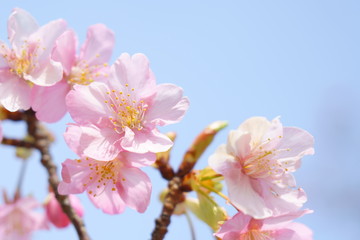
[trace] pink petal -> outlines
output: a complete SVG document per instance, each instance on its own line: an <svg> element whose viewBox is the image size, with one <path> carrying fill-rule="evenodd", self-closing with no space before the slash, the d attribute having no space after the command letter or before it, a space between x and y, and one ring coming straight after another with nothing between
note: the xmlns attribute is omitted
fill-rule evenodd
<svg viewBox="0 0 360 240"><path fill-rule="evenodd" d="M279 158L283 158L294 157L295 159L299 159L305 155L315 154L314 153L313 144L314 146L314 140L313 136L306 131L298 128L292 127L285 127L284 130L284 135L281 142L280 142L278 146L277 145L278 150L284 150L279 153L277 157Z"/></svg>
<svg viewBox="0 0 360 240"><path fill-rule="evenodd" d="M111 70L115 81L111 81L110 83L113 84L116 89L120 89L127 84L128 84L130 88L135 88L134 94L138 94L137 98L139 99L140 93L142 97L150 96L154 91L156 84L156 80L149 67L149 62L146 56L142 54L136 54L131 57L128 53L123 53L116 61L113 65Z"/></svg>
<svg viewBox="0 0 360 240"><path fill-rule="evenodd" d="M35 32L30 36L29 42L39 42L42 49L43 50L38 52L38 58L40 62L44 61L45 60L47 61L55 46L55 43L58 37L65 32L67 25L67 24L64 20L60 19L49 22L45 25L42 26Z"/></svg>
<svg viewBox="0 0 360 240"><path fill-rule="evenodd" d="M178 122L182 119L186 112L189 107L189 101L187 97L183 97L183 91L180 87L170 84L162 84L155 87L156 95L153 102L151 107L146 115L146 120L154 123L161 126Z"/></svg>
<svg viewBox="0 0 360 240"><path fill-rule="evenodd" d="M141 153L152 152L154 153L167 151L173 144L171 140L165 135L157 131L156 129L150 130L144 128L139 131L135 130L135 133L127 127L125 129L125 135L121 142L121 147L126 150L132 152Z"/></svg>
<svg viewBox="0 0 360 240"><path fill-rule="evenodd" d="M95 82L87 86L83 85L75 85L74 90L70 91L66 98L66 103L70 114L74 121L80 123L85 123L89 122L95 124L99 123L102 117L107 117L108 108L104 102L107 98L106 92L110 91L104 83Z"/></svg>
<svg viewBox="0 0 360 240"><path fill-rule="evenodd" d="M86 40L81 49L79 60L85 60L87 64L92 65L102 65L110 60L114 46L115 42L115 38L114 33L103 24L97 24L89 27Z"/></svg>
<svg viewBox="0 0 360 240"><path fill-rule="evenodd" d="M55 47L53 51L52 56L53 60L54 60L61 63L63 67L63 69L66 75L70 75L72 66L74 66L76 58L77 39L74 31L70 30L68 30L62 34L56 41Z"/></svg>
<svg viewBox="0 0 360 240"><path fill-rule="evenodd" d="M30 86L23 80L14 75L9 75L9 76L8 80L1 83L0 81L0 101L3 106L8 110L12 112L14 112L20 110L26 110L30 108L31 102L30 94L31 90Z"/></svg>
<svg viewBox="0 0 360 240"><path fill-rule="evenodd" d="M147 153L141 154L124 151L119 153L119 158L121 158L123 162L125 162L127 166L136 167L138 168L139 167L149 166L153 164L156 160L156 154L154 153Z"/></svg>
<svg viewBox="0 0 360 240"><path fill-rule="evenodd" d="M82 193L86 190L86 186L84 186L84 182L88 179L88 177L91 173L87 166L83 166L79 164L74 160L67 159L66 161L62 163L62 169L61 173L63 180L63 181L59 183L58 188L59 193L63 195L74 194Z"/></svg>
<svg viewBox="0 0 360 240"><path fill-rule="evenodd" d="M237 214L225 222L221 227L217 233L215 233L216 236L222 238L226 239L227 238L223 238L231 233L233 234L231 235L238 234L240 237L240 233L241 233L246 230L251 219L251 217L240 212L237 213ZM232 239L228 236L227 239Z"/></svg>
<svg viewBox="0 0 360 240"><path fill-rule="evenodd" d="M38 71L35 71L29 74L24 74L24 79L30 81L36 85L43 86L51 86L58 82L62 79L63 75L63 69L61 63L50 60L47 64L42 66Z"/></svg>
<svg viewBox="0 0 360 240"><path fill-rule="evenodd" d="M250 133L239 131L230 131L229 136L228 134L227 148L227 152L237 157L241 160L242 160L249 156L251 149L250 143L252 139L251 137L252 137Z"/></svg>
<svg viewBox="0 0 360 240"><path fill-rule="evenodd" d="M108 214L117 214L122 213L125 209L126 206L124 202L117 191L112 191L111 188L105 188L104 192L101 194L94 197L93 195L89 194L88 195L93 204L104 212Z"/></svg>
<svg viewBox="0 0 360 240"><path fill-rule="evenodd" d="M89 125L87 126L81 126L82 134L80 140L80 148L79 150L83 149L83 154L91 158L96 159L100 161L105 161L112 160L118 155L120 151L119 145L119 134L114 134L114 130L109 128L103 128L101 129L93 125Z"/></svg>
<svg viewBox="0 0 360 240"><path fill-rule="evenodd" d="M307 209L303 210L301 210L293 212L290 212L283 215L280 215L267 218L263 220L264 226L263 228L265 229L269 229L273 228L273 225L280 224L286 224L293 220L298 218L306 214L314 213L312 212L314 211Z"/></svg>
<svg viewBox="0 0 360 240"><path fill-rule="evenodd" d="M41 87L35 85L32 90L32 107L35 112L36 110L36 117L40 120L48 123L52 123L57 121L61 119L67 112L67 108L65 102L65 98L67 94L70 90L70 86L68 85L66 81L61 81L56 84L52 86L48 87Z"/></svg>
<svg viewBox="0 0 360 240"><path fill-rule="evenodd" d="M38 26L35 20L29 13L24 10L19 8L15 8L9 17L8 22L8 33L9 41L12 43L13 47L20 49L25 40L33 33L38 29Z"/></svg>
<svg viewBox="0 0 360 240"><path fill-rule="evenodd" d="M271 126L271 124L266 118L262 117L252 117L243 122L239 127L238 130L244 133L251 133L251 143L252 149L261 144L265 135Z"/></svg>
<svg viewBox="0 0 360 240"><path fill-rule="evenodd" d="M237 168L233 168L224 174L225 180L228 186L229 198L234 205L241 211L245 214L257 219L261 219L266 218L272 215L274 213L270 209L266 207L266 202L253 187L253 183L249 177L241 172L241 169Z"/></svg>
<svg viewBox="0 0 360 240"><path fill-rule="evenodd" d="M121 183L117 184L118 191L122 199L123 199L127 206L134 209L142 214L146 210L149 204L151 193L151 185L149 177L143 172L137 168L123 168L121 172Z"/></svg>
<svg viewBox="0 0 360 240"><path fill-rule="evenodd" d="M313 234L311 230L306 226L300 223L290 223L288 224L287 224L286 228L276 231L275 235L275 239L278 240L312 240L313 238Z"/></svg>
<svg viewBox="0 0 360 240"><path fill-rule="evenodd" d="M299 188L300 189L294 189L286 185L282 186L280 184L276 184L269 182L261 181L262 195L265 201L267 207L273 210L273 215L282 215L285 213L292 212L296 211L303 206L307 199L306 195L303 189Z"/></svg>
<svg viewBox="0 0 360 240"><path fill-rule="evenodd" d="M208 162L209 166L215 170L217 172L221 174L225 174L230 171L234 168L236 164L236 159L235 161L234 156L228 154L225 144L221 144L217 149L214 154L212 154L209 158Z"/></svg>
<svg viewBox="0 0 360 240"><path fill-rule="evenodd" d="M75 152L78 156L81 156L83 154L84 148L81 144L80 146L80 140L82 132L82 131L81 127L75 124L68 124L68 126L65 133L64 132L64 137L65 141L71 150Z"/></svg>

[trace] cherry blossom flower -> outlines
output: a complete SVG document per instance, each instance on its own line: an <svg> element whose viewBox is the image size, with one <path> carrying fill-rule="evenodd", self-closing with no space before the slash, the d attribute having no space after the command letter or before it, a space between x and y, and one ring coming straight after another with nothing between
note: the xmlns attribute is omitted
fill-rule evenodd
<svg viewBox="0 0 360 240"><path fill-rule="evenodd" d="M8 111L16 111L20 109L25 110L30 109L32 100L31 91L33 86L50 86L61 80L63 73L62 64L51 59L51 55L56 39L66 30L66 22L63 20L58 20L52 21L45 25L39 27L33 17L27 12L19 8L15 8L10 16L8 20L8 33L11 49L4 43L0 40L0 102Z"/></svg>
<svg viewBox="0 0 360 240"><path fill-rule="evenodd" d="M90 199L96 207L102 209L104 213L113 214L122 213L127 206L141 213L145 211L150 201L151 189L151 185L150 180L146 174L139 169L139 167L151 165L155 160L155 154L152 153L138 154L127 152L121 152L117 157L110 161L100 161L85 157L75 160L67 159L62 165L62 176L63 180L59 185L58 190L60 194L77 194L86 191Z"/></svg>
<svg viewBox="0 0 360 240"><path fill-rule="evenodd" d="M67 96L66 101L70 115L76 123L69 126L65 134L65 138L70 148L80 155L84 155L99 160L110 160L116 157L120 152L125 150L138 153L155 152L164 152L172 146L172 142L168 137L157 130L157 126L162 126L180 121L189 107L189 100L184 96L181 88L171 84L164 84L156 85L155 78L149 67L148 59L142 54L136 54L131 57L126 53L121 55L111 68L111 76L108 84L95 82L87 86L75 85L73 90ZM74 134L81 134L80 144L72 144Z"/></svg>
<svg viewBox="0 0 360 240"><path fill-rule="evenodd" d="M32 93L34 97L32 108L36 111L36 115L39 120L47 122L55 122L62 118L67 112L65 97L75 84L87 85L95 81L105 81L108 76L110 68L107 63L110 59L115 41L114 33L103 24L97 24L89 27L86 39L80 50L80 54L76 56L77 43L77 39L74 31L69 30L62 34L57 40L52 56L53 59L63 64L64 75L63 79L59 82L52 86L48 87L35 86Z"/></svg>
<svg viewBox="0 0 360 240"><path fill-rule="evenodd" d="M271 122L262 117L254 117L247 120L236 130L229 133L227 145L221 145L209 159L209 165L217 172L223 175L227 185L229 194L229 199L235 207L246 214L259 219L281 214L299 209L307 199L304 191L296 186L295 180L291 174L299 167L301 158L305 155L314 153L313 146L314 141L312 136L307 132L301 129L293 127L283 127L278 118L276 118Z"/></svg>
<svg viewBox="0 0 360 240"><path fill-rule="evenodd" d="M47 219L55 226L58 228L63 228L67 227L70 223L70 221L68 217L63 211L53 192L50 192L45 203L45 207ZM74 209L78 216L82 217L84 212L83 208L79 199L74 195L69 195L70 204Z"/></svg>
<svg viewBox="0 0 360 240"><path fill-rule="evenodd" d="M214 234L214 235L223 240L313 240L312 232L309 228L302 224L290 221L307 213L311 213L313 211L307 210L297 212L275 217L271 217L260 220L254 219L240 212L224 223L218 232Z"/></svg>
<svg viewBox="0 0 360 240"><path fill-rule="evenodd" d="M34 211L35 208L40 207L40 204L36 200L31 197L27 197L25 198L21 198L16 201L12 203L8 203L0 206L0 239L5 240L27 240L31 239L32 232L42 229L47 229L46 220L45 215Z"/></svg>

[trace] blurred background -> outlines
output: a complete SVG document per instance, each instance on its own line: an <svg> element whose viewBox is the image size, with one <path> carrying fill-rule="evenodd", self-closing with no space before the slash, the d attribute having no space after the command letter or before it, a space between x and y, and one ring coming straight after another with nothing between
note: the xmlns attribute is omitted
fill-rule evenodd
<svg viewBox="0 0 360 240"><path fill-rule="evenodd" d="M225 142L228 131L235 128L246 119L253 116L264 116L270 119L280 115L283 126L297 126L310 132L315 138L315 156L304 156L302 168L296 173L297 183L308 193L308 202L303 207L313 209L315 213L298 219L314 231L314 239L321 240L341 239L358 240L360 233L360 117L360 33L360 2L355 0L330 0L222 1L113 1L109 0L95 1L40 1L0 0L0 40L7 41L7 19L13 7L20 7L30 12L41 26L53 19L62 18L77 32L80 44L84 41L88 25L104 23L116 33L116 47L114 51L113 61L123 52L134 53L141 52L147 55L159 83L170 82L183 87L192 104L182 123L160 129L164 131L176 131L178 135L173 151L171 163L177 168L184 152L199 132L208 124L217 120L229 120L229 126L219 134L196 166L197 170L206 166L208 156L213 153L218 145ZM159 193L167 184L155 169L146 168L153 184L153 192L150 206L143 215L129 209L122 215L106 215L92 205L85 194L78 195L85 206L85 223L92 239L149 239L154 226L154 219L160 215L161 207L158 198ZM38 152L29 159L23 187L23 195L31 194L41 202L47 195L47 175L40 163ZM14 158L14 148L0 145L0 189L5 189L12 195L16 186L21 160ZM62 135L71 119L68 115L59 122L47 125L54 133L56 140L52 148L53 160L59 165L67 158L76 158L64 142ZM174 216L166 239L178 240L191 239L190 232L185 216ZM36 240L51 240L77 239L76 230L71 226L64 230L38 231L32 237ZM5 137L22 137L25 131L24 125L4 121L3 125ZM197 239L212 239L210 228L193 217ZM225 201L219 200L220 204L225 205ZM231 215L235 212L229 208Z"/></svg>

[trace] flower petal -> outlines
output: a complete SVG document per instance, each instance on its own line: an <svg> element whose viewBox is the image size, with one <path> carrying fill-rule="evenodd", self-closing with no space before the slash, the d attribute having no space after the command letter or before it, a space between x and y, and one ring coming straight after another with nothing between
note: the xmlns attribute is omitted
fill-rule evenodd
<svg viewBox="0 0 360 240"><path fill-rule="evenodd" d="M9 40L12 44L14 48L16 48L20 49L25 40L33 33L38 29L38 25L35 20L28 12L24 10L19 8L15 8L9 17L8 22L8 34Z"/></svg>
<svg viewBox="0 0 360 240"><path fill-rule="evenodd" d="M132 208L141 213L143 213L147 208L150 202L151 190L152 189L149 177L143 172L137 168L123 168L120 174L121 174L122 182L117 184L119 194L128 207Z"/></svg>
<svg viewBox="0 0 360 240"><path fill-rule="evenodd" d="M231 170L234 166L235 162L234 156L227 153L226 146L227 145L223 144L216 149L215 153L210 156L208 162L209 166L215 170L217 172L221 174L225 174Z"/></svg>
<svg viewBox="0 0 360 240"><path fill-rule="evenodd" d="M246 231L248 225L251 219L251 217L240 212L239 212L231 218L226 221L225 222L221 227L217 233L215 233L216 236L222 239L233 239L227 235L231 235L238 234L235 236L239 236L237 239L241 239L240 238L240 233ZM227 238L223 237L227 236Z"/></svg>
<svg viewBox="0 0 360 240"><path fill-rule="evenodd" d="M120 150L118 144L119 142L118 135L114 133L113 129L105 128L99 128L93 125L86 126L81 126L82 136L81 134L80 143L81 147L83 150L83 154L94 159L101 161L107 161L112 160L119 154Z"/></svg>
<svg viewBox="0 0 360 240"><path fill-rule="evenodd" d="M94 197L92 194L88 194L89 197L93 204L97 207L101 209L104 213L111 214L117 214L122 213L125 209L126 206L124 202L121 198L117 191L112 191L111 188L105 188L104 192L101 194Z"/></svg>
<svg viewBox="0 0 360 240"><path fill-rule="evenodd" d="M227 185L228 186L229 198L234 205L241 211L245 214L254 217L252 218L260 219L272 216L273 212L268 208L266 206L266 202L258 193L253 186L254 182L251 178L241 172L241 169L237 168L234 168L225 174L224 174Z"/></svg>
<svg viewBox="0 0 360 240"><path fill-rule="evenodd" d="M34 86L32 92L32 107L35 112L36 110L36 117L40 120L48 123L52 123L57 121L61 119L67 112L67 108L65 102L65 98L67 94L70 90L70 86L68 85L66 81L60 81L54 85L49 87Z"/></svg>
<svg viewBox="0 0 360 240"><path fill-rule="evenodd" d="M154 99L151 107L146 115L146 120L161 126L178 122L182 119L189 107L189 101L187 97L183 97L183 92L182 88L172 84L162 84L155 87L156 95Z"/></svg>
<svg viewBox="0 0 360 240"><path fill-rule="evenodd" d="M114 46L115 42L115 38L114 33L103 24L97 24L89 27L86 40L83 45L80 52L79 60L85 60L87 64L92 65L102 65L110 60Z"/></svg>
<svg viewBox="0 0 360 240"><path fill-rule="evenodd" d="M149 166L155 162L156 160L156 154L154 153L146 153L142 154L123 151L124 152L120 152L119 157L123 160L121 161L126 163L126 165L134 167L140 167Z"/></svg>
<svg viewBox="0 0 360 240"><path fill-rule="evenodd" d="M14 75L9 75L8 81L0 82L0 102L8 111L14 112L20 110L29 110L31 103L31 89L29 85L23 80Z"/></svg>
<svg viewBox="0 0 360 240"><path fill-rule="evenodd" d="M313 235L312 231L308 227L303 224L299 223L289 223L281 229L274 231L273 236L274 236L276 240L311 240L313 239Z"/></svg>
<svg viewBox="0 0 360 240"><path fill-rule="evenodd" d="M115 88L120 89L127 85L131 88L135 88L134 95L135 93L138 100L140 96L144 98L153 94L156 84L156 80L149 67L149 62L146 56L142 54L135 54L131 56L127 53L123 53L116 61L113 65L111 69L112 75L115 81L110 81L110 84L113 84Z"/></svg>
<svg viewBox="0 0 360 240"><path fill-rule="evenodd" d="M121 142L122 148L128 151L137 153L141 153L152 152L154 153L167 151L174 143L165 135L161 133L155 129L151 130L143 128L139 131L135 130L137 132L135 133L130 129L127 126L125 129L125 135Z"/></svg>
<svg viewBox="0 0 360 240"><path fill-rule="evenodd" d="M63 69L66 75L70 75L72 66L75 64L76 56L77 39L74 31L70 30L68 30L62 34L56 41L54 49L52 54L52 58L56 61L61 63L63 67Z"/></svg>
<svg viewBox="0 0 360 240"><path fill-rule="evenodd" d="M91 173L85 165L85 167L79 164L74 160L67 159L66 161L62 163L62 169L61 174L63 179L64 180L59 183L58 190L60 194L65 195L72 194L76 194L84 192L86 189L86 185L85 187L84 182L88 177Z"/></svg>
<svg viewBox="0 0 360 240"><path fill-rule="evenodd" d="M55 46L55 43L58 38L61 34L65 32L67 25L67 24L64 20L60 19L56 20L54 20L42 26L35 32L30 36L29 41L30 42L36 42L40 43L41 51L38 51L38 60L41 62L45 60L47 61Z"/></svg>
<svg viewBox="0 0 360 240"><path fill-rule="evenodd" d="M74 121L78 123L91 123L96 124L104 117L108 116L106 106L104 102L106 99L106 94L109 90L107 86L103 83L95 82L87 86L83 85L75 85L73 90L70 91L66 98L66 103L70 114Z"/></svg>

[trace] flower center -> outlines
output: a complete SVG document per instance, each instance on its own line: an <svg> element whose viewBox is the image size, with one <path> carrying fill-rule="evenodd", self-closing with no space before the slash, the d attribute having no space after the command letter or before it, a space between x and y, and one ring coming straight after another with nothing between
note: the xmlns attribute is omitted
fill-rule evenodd
<svg viewBox="0 0 360 240"><path fill-rule="evenodd" d="M113 90L110 92L106 92L109 96L109 100L105 101L113 115L109 118L113 125L114 129L117 133L122 133L127 126L131 129L136 129L140 131L143 127L143 122L145 114L147 110L147 104L145 104L143 100L137 101L134 94L135 90L134 88L129 89L128 83L124 86L126 87L124 91L118 91Z"/></svg>
<svg viewBox="0 0 360 240"><path fill-rule="evenodd" d="M31 231L30 230L30 229L25 226L22 221L24 216L24 214L19 210L15 208L8 216L7 221L5 232L5 234L12 234L15 232L16 232L21 235L23 235Z"/></svg>
<svg viewBox="0 0 360 240"><path fill-rule="evenodd" d="M98 196L104 192L107 188L111 188L111 191L117 191L117 187L116 185L119 179L119 175L123 164L119 159L115 159L111 161L101 161L91 160L90 158L86 158L86 162L85 163L90 171L90 173L88 176L88 181L83 185L87 187L88 193L94 197ZM82 162L82 160L77 160L78 164ZM120 180L125 181L125 178Z"/></svg>
<svg viewBox="0 0 360 240"><path fill-rule="evenodd" d="M292 149L285 149L277 150L279 149L264 150L270 148L266 146L271 142L272 139L268 138L266 141L260 144L252 151L253 153L242 162L242 171L249 176L255 178L262 178L271 177L276 178L288 171L289 162L279 162L275 156L282 151L289 151ZM280 135L279 138L283 138Z"/></svg>
<svg viewBox="0 0 360 240"><path fill-rule="evenodd" d="M7 51L9 53L3 54L3 56L7 61L11 70L9 71L21 78L24 78L24 76L30 73L38 64L38 59L37 59L39 52L40 48L38 43L34 43L30 44L29 43L25 41L24 45L21 46L21 49L20 54L16 53L13 49ZM2 47L4 51L5 50L5 46L3 44Z"/></svg>
<svg viewBox="0 0 360 240"><path fill-rule="evenodd" d="M253 229L241 235L239 240L273 240L275 239L271 236L271 232L269 231L262 231L254 229Z"/></svg>
<svg viewBox="0 0 360 240"><path fill-rule="evenodd" d="M103 68L108 66L106 62L102 65L91 65L87 64L85 60L83 60L76 65L72 67L70 75L68 78L68 82L70 85L79 84L84 85L88 85L96 80L96 78L100 77L101 76L107 76L107 73L100 72Z"/></svg>
<svg viewBox="0 0 360 240"><path fill-rule="evenodd" d="M272 159L272 155L274 155L274 151L261 151L263 152L258 152L248 158L244 161L243 167L243 171L249 176L256 178L264 178L275 174L277 175L283 172L280 164L278 164L276 160Z"/></svg>

